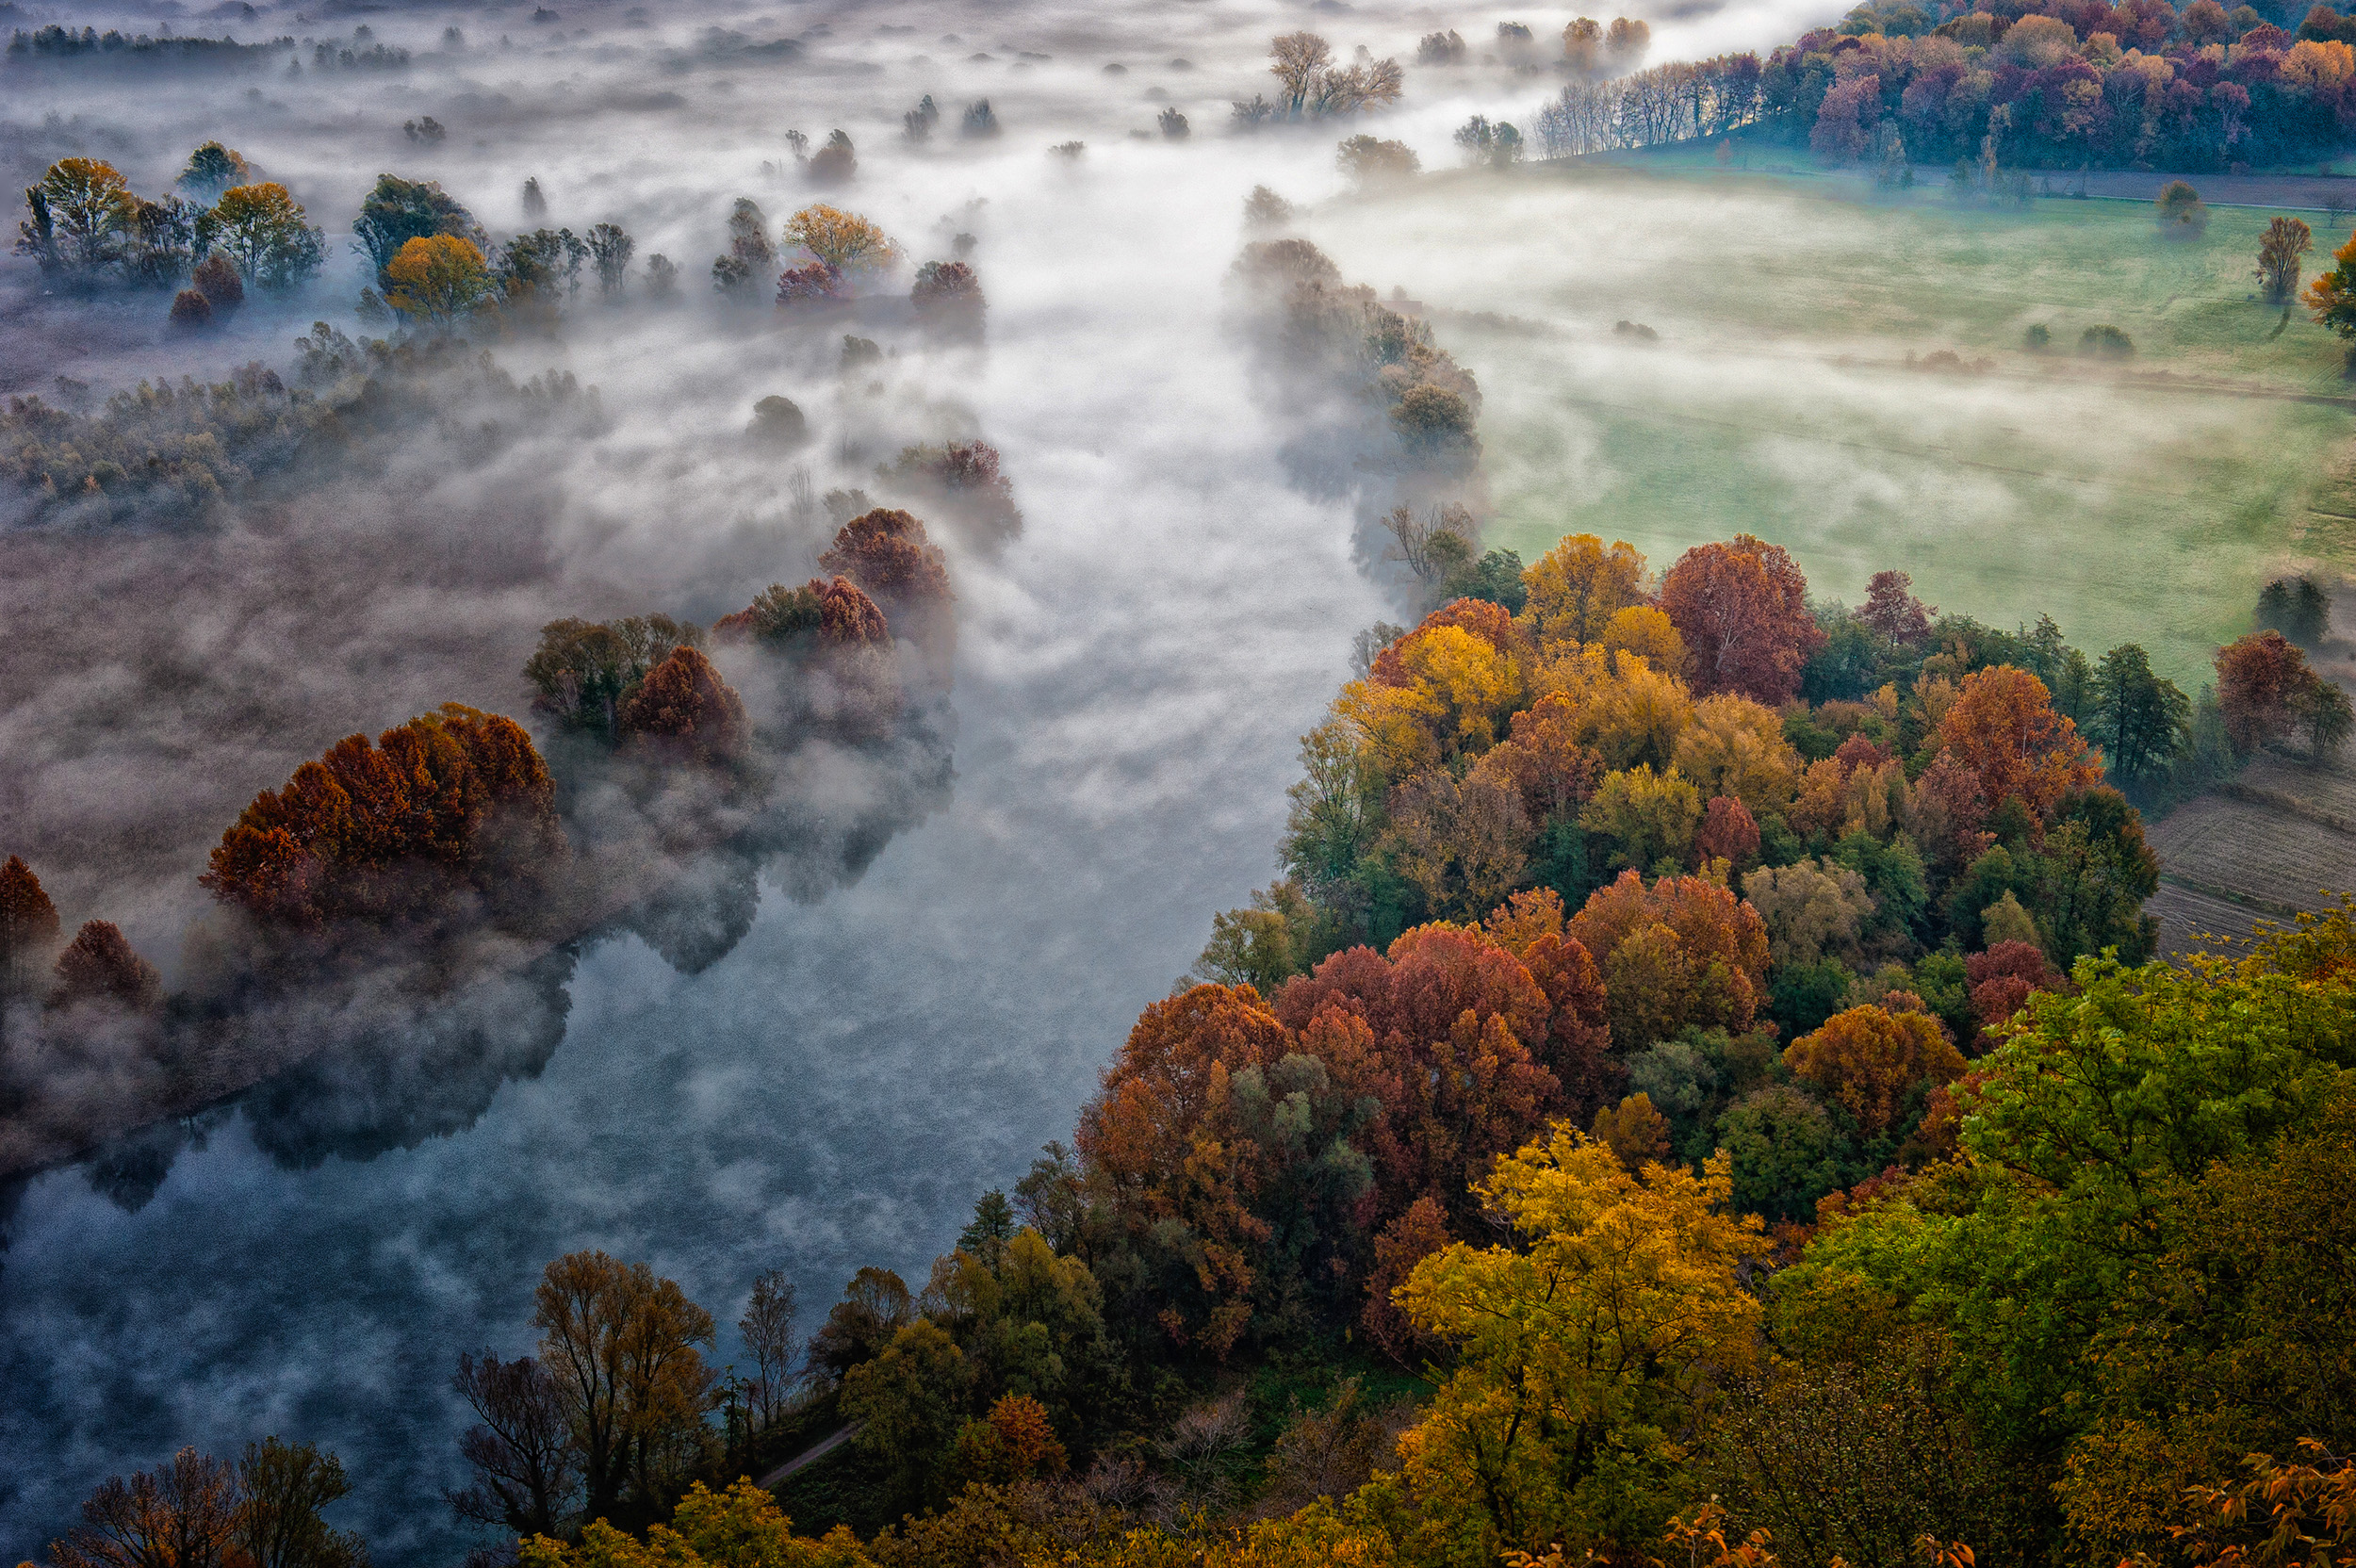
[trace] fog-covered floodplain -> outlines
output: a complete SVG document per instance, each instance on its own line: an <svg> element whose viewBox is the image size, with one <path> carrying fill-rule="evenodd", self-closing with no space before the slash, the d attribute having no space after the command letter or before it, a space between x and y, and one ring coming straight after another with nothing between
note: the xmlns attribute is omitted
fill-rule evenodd
<svg viewBox="0 0 2356 1568"><path fill-rule="evenodd" d="M1481 379L1495 516L1489 537L1530 556L1568 531L1628 538L1661 564L1733 515L1793 550L1818 593L1857 603L1873 572L1898 566L1930 601L2004 625L2048 612L2085 647L2140 642L2173 678L2197 690L2216 646L2242 633L2258 586L2283 570L2350 564L2348 406L2276 400L2283 393L2346 398L2341 346L2324 328L2263 304L2249 273L2267 211L2221 208L2199 241L2164 241L2139 203L2047 201L2027 211L1957 209L1935 189L1877 202L1857 176L1795 180L1669 158L1502 178L1468 172L1377 203L1335 204L1311 228L1345 268L1438 304L1449 346ZM2125 366L2084 360L2072 351L2086 328L2117 324L2138 347ZM1930 369L1907 364L1945 351L1977 368ZM2049 328L2049 351L2023 349L2032 324ZM1656 339L1613 332L1623 320L1654 329Z"/></svg>
<svg viewBox="0 0 2356 1568"><path fill-rule="evenodd" d="M960 606L953 791L847 884L770 890L743 944L692 978L632 939L595 946L575 971L565 1037L541 1072L504 1084L471 1129L369 1158L283 1168L234 1108L92 1167L50 1172L0 1195L0 1555L34 1554L92 1483L192 1442L222 1452L271 1430L335 1448L356 1483L338 1513L388 1565L451 1561L466 1544L437 1499L456 1478L454 1355L527 1348L530 1286L547 1259L586 1246L649 1262L730 1324L758 1268L783 1265L817 1304L866 1262L920 1278L981 1188L1007 1184L1072 1116L1136 1012L1194 957L1211 916L1268 878L1298 737L1345 672L1351 633L1401 607L1353 549L1352 501L1287 489L1280 419L1222 292L1253 184L1314 205L1303 225L1358 280L1410 291L1484 384L1493 539L1531 554L1569 527L1630 537L1663 565L1685 545L1748 528L1789 545L1826 591L1854 596L1873 568L1905 565L1933 598L2002 624L2051 610L2086 646L2140 635L2180 678L2244 607L2260 570L2305 549L2300 511L2345 414L2278 402L2175 400L2078 381L1947 379L1860 363L1950 348L1995 353L2018 335L2003 313L1908 318L1841 304L1895 254L1935 301L1956 287L1906 247L1961 220L1882 216L1768 183L1448 179L1373 201L1339 192L1332 128L1231 137L1225 104L1258 90L1268 36L1301 24L1403 58L1432 26L1481 41L1508 15L1550 37L1569 13L1190 3L1117 8L583 6L266 9L254 17L20 6L6 21L343 40L360 24L415 57L399 74L11 73L0 129L11 188L70 153L108 157L151 194L216 136L291 188L330 237L319 285L199 338L167 334L162 301L46 298L27 263L0 261L0 394L278 363L315 318L358 333L350 217L379 172L438 180L502 237L536 176L557 224L617 221L682 268L677 309L580 302L559 335L490 346L515 377L564 369L599 391L602 433L523 435L479 466L424 442L381 475L205 531L0 535L0 849L33 858L70 922L105 915L171 972L208 845L245 800L330 743L451 699L521 714L519 667L544 621L659 610L705 621L811 572L827 530L793 491L860 484L905 442L981 435L1001 448L1027 524L1002 551L942 533ZM848 319L801 327L706 299L705 273L740 195L771 220L825 198L878 220L920 263L969 232L990 312L986 348L929 345L892 305L907 270ZM1407 102L1380 124L1441 169L1465 114L1523 115L1552 79L1478 67L1410 74ZM1656 57L1765 45L1841 8L1784 4L1654 15ZM752 402L776 392L810 412L816 439L789 459L744 441ZM784 134L855 139L859 177L839 190L807 184ZM928 92L944 111L931 145L906 144L899 117ZM894 357L845 375L842 332L876 336ZM987 96L1003 133L959 141L960 110ZM1661 333L1642 350L1610 334L1621 316ZM1166 104L1192 120L1183 142L1154 129ZM439 144L403 135L420 114L449 128Z"/></svg>

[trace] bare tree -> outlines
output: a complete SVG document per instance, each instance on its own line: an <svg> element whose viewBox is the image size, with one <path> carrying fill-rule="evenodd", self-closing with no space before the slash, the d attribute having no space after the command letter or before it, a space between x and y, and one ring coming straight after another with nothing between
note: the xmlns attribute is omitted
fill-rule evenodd
<svg viewBox="0 0 2356 1568"><path fill-rule="evenodd" d="M738 1325L746 1346L755 1358L756 1375L746 1386L756 1428L764 1428L783 1413L790 1396L803 1377L796 1367L802 1347L794 1331L797 1311L795 1287L781 1270L770 1269L756 1277L748 1308Z"/></svg>
<svg viewBox="0 0 2356 1568"><path fill-rule="evenodd" d="M487 1352L479 1363L463 1352L451 1382L475 1412L480 1424L460 1436L460 1452L476 1472L473 1485L445 1494L459 1519L521 1534L554 1534L571 1494L578 1467L567 1413L557 1388L544 1368L530 1356L503 1363Z"/></svg>
<svg viewBox="0 0 2356 1568"><path fill-rule="evenodd" d="M1272 41L1270 72L1280 84L1279 109L1288 119L1300 119L1320 74L1332 57L1331 47L1324 39L1304 30L1278 37Z"/></svg>
<svg viewBox="0 0 2356 1568"><path fill-rule="evenodd" d="M1474 542L1477 528L1469 511L1458 503L1432 507L1420 516L1406 505L1397 506L1382 521L1395 542L1384 558L1403 562L1418 579L1430 584L1445 574L1445 566L1465 558ZM1435 549L1433 545L1445 534L1454 542Z"/></svg>

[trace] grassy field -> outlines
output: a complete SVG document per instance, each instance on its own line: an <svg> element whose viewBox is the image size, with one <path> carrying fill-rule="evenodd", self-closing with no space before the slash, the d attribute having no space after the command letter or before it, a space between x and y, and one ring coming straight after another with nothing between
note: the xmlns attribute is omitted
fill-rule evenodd
<svg viewBox="0 0 2356 1568"><path fill-rule="evenodd" d="M2354 397L2339 342L2295 312L2287 325L2257 298L2250 271L2266 211L2216 208L2204 237L2184 244L2157 237L2149 208L2123 202L2041 199L2025 210L1961 211L1929 191L1877 203L1860 182L1721 172L1698 157L1634 170L1587 167L1432 177L1392 196L1328 204L1310 228L1350 276L1421 301L1451 350L1481 376L1494 541L1532 556L1566 531L1629 539L1662 566L1690 544L1747 529L1792 547L1820 592L1854 600L1874 569L1903 567L1931 601L2004 625L2049 613L2090 651L2134 640L2187 686L2201 681L2215 645L2243 630L2259 583L2284 567L2356 568L2356 409L2289 400ZM2079 335L2093 325L2118 326L2136 349L2123 363L2080 357ZM2023 347L2031 324L2051 333L2048 352ZM1921 363L1943 350L1965 363L1943 370Z"/></svg>

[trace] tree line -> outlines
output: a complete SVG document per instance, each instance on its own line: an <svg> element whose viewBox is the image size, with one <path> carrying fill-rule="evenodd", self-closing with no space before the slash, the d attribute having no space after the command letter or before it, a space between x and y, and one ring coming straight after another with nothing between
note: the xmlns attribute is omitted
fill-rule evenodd
<svg viewBox="0 0 2356 1568"><path fill-rule="evenodd" d="M2165 0L2051 0L1975 8L1889 0L1857 8L1840 26L1813 30L1771 54L1761 75L1762 118L1785 138L1807 143L1827 162L1894 156L1940 163L1984 158L2021 168L2154 167L2200 170L2295 161L2339 144L2356 119L2356 65L2344 19L2319 5L2293 33L2244 5L2230 11L2214 0L2193 0L2179 10Z"/></svg>

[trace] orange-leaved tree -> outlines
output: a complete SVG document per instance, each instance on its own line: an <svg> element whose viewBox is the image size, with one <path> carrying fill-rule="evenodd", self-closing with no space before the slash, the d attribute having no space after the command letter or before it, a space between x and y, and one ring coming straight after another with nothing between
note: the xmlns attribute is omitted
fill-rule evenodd
<svg viewBox="0 0 2356 1568"><path fill-rule="evenodd" d="M1094 1099L1081 1112L1074 1141L1092 1176L1103 1182L1113 1210L1135 1244L1192 1258L1191 1270L1171 1269L1171 1303L1160 1315L1166 1332L1223 1357L1250 1323L1259 1254L1273 1230L1252 1207L1266 1172L1253 1148L1233 1136L1233 1090L1236 1074L1275 1064L1290 1052L1290 1035L1251 988L1205 985L1149 1006L1137 1021Z"/></svg>
<svg viewBox="0 0 2356 1568"><path fill-rule="evenodd" d="M742 760L750 747L751 731L743 702L705 654L691 646L680 645L653 669L622 704L616 717L616 736L666 760L720 767Z"/></svg>
<svg viewBox="0 0 2356 1568"><path fill-rule="evenodd" d="M940 549L930 544L924 523L905 510L877 508L852 519L838 531L831 548L820 557L821 565L852 580L890 610L912 604L944 602L951 597L945 561Z"/></svg>
<svg viewBox="0 0 2356 1568"><path fill-rule="evenodd" d="M1318 1050L1338 1081L1374 1096L1381 1109L1360 1136L1376 1168L1376 1222L1380 1224L1428 1196L1458 1221L1473 1222L1467 1183L1564 1110L1562 1081L1546 1062L1557 1054L1554 1001L1528 963L1483 932L1439 924L1402 934L1383 955L1361 946L1334 955L1279 992L1276 1011L1299 1030L1305 1048ZM1562 938L1547 934L1531 944L1564 997L1566 1065L1584 1070L1600 1051L1599 994L1583 951L1572 957ZM1347 1056L1327 1039L1350 1042L1363 1055ZM1364 1034L1342 1029L1344 1018L1363 1021Z"/></svg>
<svg viewBox="0 0 2356 1568"><path fill-rule="evenodd" d="M1955 699L1940 722L1938 736L1945 752L1976 775L1987 800L1993 804L2018 797L2040 821L2049 818L2067 794L2101 782L2102 769L2072 721L2053 709L2047 687L2035 675L2011 665L1995 665L1965 676Z"/></svg>
<svg viewBox="0 0 2356 1568"><path fill-rule="evenodd" d="M0 999L29 983L34 971L56 946L61 930L57 911L36 874L21 857L11 855L0 867Z"/></svg>
<svg viewBox="0 0 2356 1568"><path fill-rule="evenodd" d="M566 844L554 814L552 781L528 733L509 719L450 703L369 740L353 734L298 769L283 789L259 793L216 847L201 882L218 897L267 921L303 926L338 919L438 919L450 893L463 890L489 895L497 907L509 882L529 882L548 861L564 858Z"/></svg>
<svg viewBox="0 0 2356 1568"><path fill-rule="evenodd" d="M1637 873L1629 870L1595 893L1569 923L1568 935L1584 946L1601 967L1614 1041L1623 1052L1631 1052L1694 1023L1738 1032L1750 1028L1765 1000L1769 946L1766 924L1757 909L1722 885L1698 877L1667 875L1647 886Z"/></svg>
<svg viewBox="0 0 2356 1568"><path fill-rule="evenodd" d="M1922 1011L1891 1011L1870 1004L1838 1013L1787 1049L1784 1060L1794 1075L1849 1112L1869 1138L1890 1130L1898 1119L1909 1093L1919 1086L1947 1084L1961 1076L1966 1065L1940 1022Z"/></svg>
<svg viewBox="0 0 2356 1568"><path fill-rule="evenodd" d="M403 244L384 269L390 285L384 302L397 311L439 327L451 326L493 293L494 282L481 251L469 239L443 234L411 238Z"/></svg>

